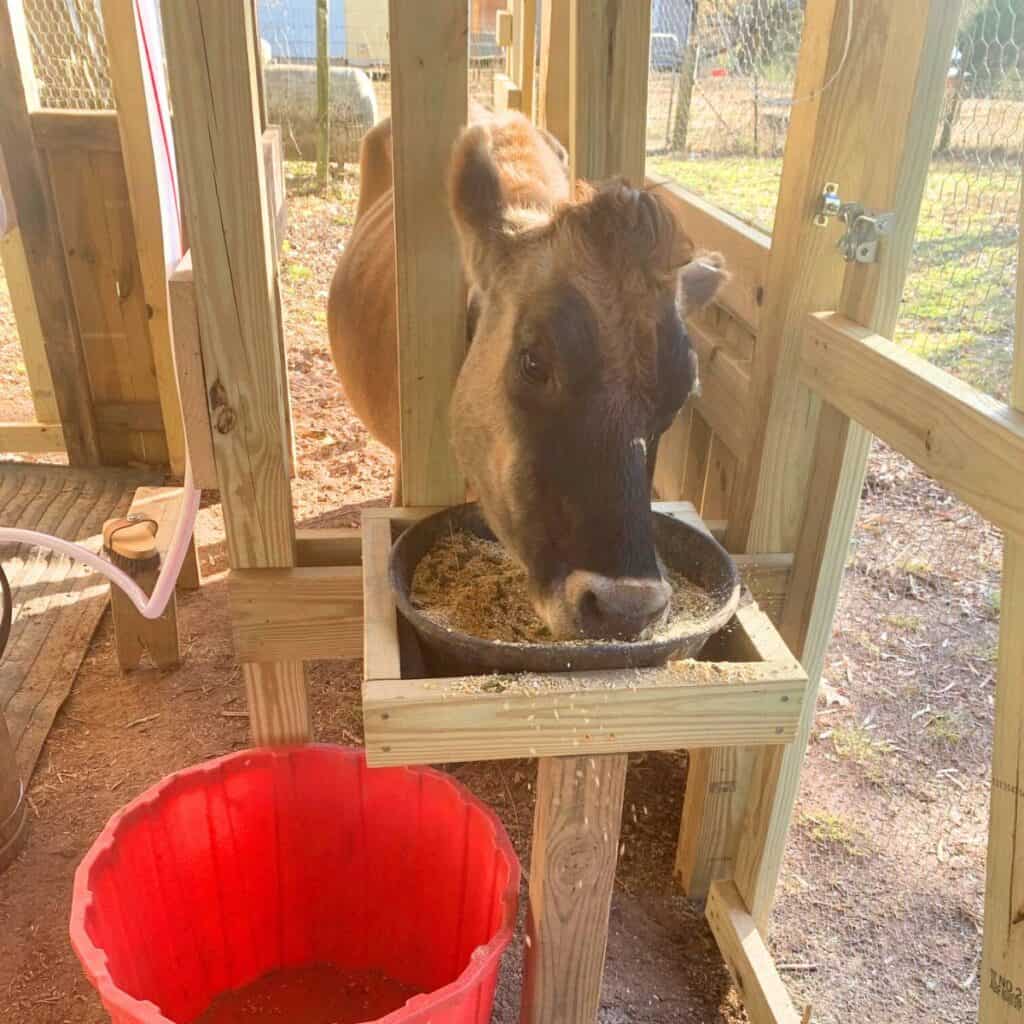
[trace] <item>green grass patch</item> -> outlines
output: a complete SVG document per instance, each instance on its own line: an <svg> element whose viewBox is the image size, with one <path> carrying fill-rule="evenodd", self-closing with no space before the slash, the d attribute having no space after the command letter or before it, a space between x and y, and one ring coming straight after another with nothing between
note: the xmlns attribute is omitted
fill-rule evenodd
<svg viewBox="0 0 1024 1024"><path fill-rule="evenodd" d="M869 854L868 838L862 830L836 813L824 810L805 812L801 818L801 823L810 838L819 846L828 850L839 851L855 857L863 857Z"/></svg>

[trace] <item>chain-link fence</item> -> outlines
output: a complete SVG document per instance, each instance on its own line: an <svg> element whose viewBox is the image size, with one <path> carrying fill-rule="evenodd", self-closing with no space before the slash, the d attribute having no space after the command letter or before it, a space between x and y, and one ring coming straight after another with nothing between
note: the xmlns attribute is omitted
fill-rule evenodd
<svg viewBox="0 0 1024 1024"><path fill-rule="evenodd" d="M112 109L114 104L99 0L23 0L24 13L41 107L53 109Z"/></svg>

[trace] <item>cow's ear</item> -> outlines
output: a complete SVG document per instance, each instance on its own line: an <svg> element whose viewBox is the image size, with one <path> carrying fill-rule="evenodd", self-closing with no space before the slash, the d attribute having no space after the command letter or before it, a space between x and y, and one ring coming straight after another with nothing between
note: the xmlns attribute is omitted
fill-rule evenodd
<svg viewBox="0 0 1024 1024"><path fill-rule="evenodd" d="M464 266L471 284L486 290L505 243L503 224L505 211L499 175L491 153L491 135L487 124L476 124L466 128L455 145L449 181L449 196L452 214L461 242Z"/></svg>
<svg viewBox="0 0 1024 1024"><path fill-rule="evenodd" d="M729 278L722 255L716 253L700 253L679 272L676 301L679 316L685 317L700 310L713 300L721 287Z"/></svg>

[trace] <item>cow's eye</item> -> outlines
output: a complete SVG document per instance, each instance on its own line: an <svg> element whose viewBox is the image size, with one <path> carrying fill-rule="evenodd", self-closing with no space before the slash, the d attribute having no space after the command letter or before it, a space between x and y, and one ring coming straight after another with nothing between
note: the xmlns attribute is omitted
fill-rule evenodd
<svg viewBox="0 0 1024 1024"><path fill-rule="evenodd" d="M550 375L548 366L541 355L536 350L529 348L524 348L520 351L519 360L520 370L524 378L534 384L542 384L546 383Z"/></svg>

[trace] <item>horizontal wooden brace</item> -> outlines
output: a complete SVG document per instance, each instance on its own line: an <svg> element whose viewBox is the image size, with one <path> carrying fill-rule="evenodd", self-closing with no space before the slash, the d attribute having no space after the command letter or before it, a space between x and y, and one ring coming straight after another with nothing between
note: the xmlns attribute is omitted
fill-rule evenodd
<svg viewBox="0 0 1024 1024"><path fill-rule="evenodd" d="M296 530L296 564L301 567L360 566L362 561L362 534L359 528L308 528Z"/></svg>
<svg viewBox="0 0 1024 1024"><path fill-rule="evenodd" d="M1024 414L983 394L882 337L834 313L818 313L808 317L800 370L801 379L827 402L875 434L999 527L1024 537L1024 486L1020 485L1024 456Z"/></svg>
<svg viewBox="0 0 1024 1024"><path fill-rule="evenodd" d="M432 763L739 745L784 744L795 738L807 681L797 664L678 662L663 668L560 674L556 676L481 676L446 679L368 681L363 688L364 727L368 760L373 765Z"/></svg>
<svg viewBox="0 0 1024 1024"><path fill-rule="evenodd" d="M706 908L706 916L722 955L733 977L751 1024L800 1024L801 1018L794 1006L779 975L769 951L734 882L729 879L712 882Z"/></svg>
<svg viewBox="0 0 1024 1024"><path fill-rule="evenodd" d="M750 446L752 429L747 417L747 411L750 406L750 377L749 364L735 358L706 326L688 321L687 329L698 358L699 372L702 394L694 400L699 413L728 449L741 459Z"/></svg>
<svg viewBox="0 0 1024 1024"><path fill-rule="evenodd" d="M65 444L63 430L60 424L0 422L0 453L24 453L39 454L65 451Z"/></svg>
<svg viewBox="0 0 1024 1024"><path fill-rule="evenodd" d="M79 111L42 109L29 114L33 137L39 147L45 149L89 149L120 152L121 144L116 111L83 110Z"/></svg>
<svg viewBox="0 0 1024 1024"><path fill-rule="evenodd" d="M236 654L241 662L297 661L336 658L358 658L362 656L363 603L361 567L356 566L231 570L228 580Z"/></svg>
<svg viewBox="0 0 1024 1024"><path fill-rule="evenodd" d="M647 182L670 210L679 226L686 232L698 249L719 252L724 256L730 277L717 296L716 301L755 332L759 329L767 279L768 259L771 247L771 236L745 223L738 218L721 210L697 195L664 178L648 177Z"/></svg>
<svg viewBox="0 0 1024 1024"><path fill-rule="evenodd" d="M159 402L104 401L94 403L94 416L98 427L102 430L123 430L147 432L164 432L162 409Z"/></svg>

